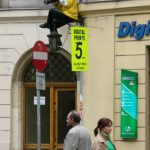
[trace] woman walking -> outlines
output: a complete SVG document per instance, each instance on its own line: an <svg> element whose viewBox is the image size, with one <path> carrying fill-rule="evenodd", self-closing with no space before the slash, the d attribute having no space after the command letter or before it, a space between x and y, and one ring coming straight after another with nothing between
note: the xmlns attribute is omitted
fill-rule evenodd
<svg viewBox="0 0 150 150"><path fill-rule="evenodd" d="M97 126L94 130L95 138L95 139L92 145L92 150L116 150L115 146L114 145L110 139L110 134L112 130L112 121L108 118L102 118L98 121Z"/></svg>

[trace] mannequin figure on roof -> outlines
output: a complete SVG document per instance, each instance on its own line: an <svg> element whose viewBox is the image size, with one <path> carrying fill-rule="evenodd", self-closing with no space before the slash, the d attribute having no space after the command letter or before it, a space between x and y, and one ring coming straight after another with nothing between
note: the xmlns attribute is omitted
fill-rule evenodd
<svg viewBox="0 0 150 150"><path fill-rule="evenodd" d="M46 28L50 29L50 32L56 31L57 33L57 29L67 24L78 20L78 13L77 0L55 0L55 1L53 0L55 8L50 9L49 12L47 20L47 22L40 25L41 28ZM45 0L45 4L53 3L52 2L52 0L48 0L48 2Z"/></svg>

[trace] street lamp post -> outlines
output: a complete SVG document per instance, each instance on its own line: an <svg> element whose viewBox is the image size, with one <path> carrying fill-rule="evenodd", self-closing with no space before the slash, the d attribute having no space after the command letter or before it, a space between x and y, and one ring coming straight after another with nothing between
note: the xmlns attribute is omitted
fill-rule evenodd
<svg viewBox="0 0 150 150"><path fill-rule="evenodd" d="M49 40L49 46L52 51L58 51L59 49L58 50L59 46L62 46L62 41L61 43L60 37L63 36L59 34L55 31L54 30L51 34L47 35L47 36Z"/></svg>

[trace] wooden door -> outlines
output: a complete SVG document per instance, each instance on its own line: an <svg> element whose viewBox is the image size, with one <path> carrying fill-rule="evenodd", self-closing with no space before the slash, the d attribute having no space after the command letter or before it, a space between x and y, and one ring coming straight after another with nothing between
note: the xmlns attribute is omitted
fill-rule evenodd
<svg viewBox="0 0 150 150"><path fill-rule="evenodd" d="M42 91L40 91L40 96L44 96L45 98L45 105L41 105L41 150L62 150L63 148L63 141L65 136L67 132L66 119L66 117L69 111L73 109L76 109L76 84L47 84L46 90ZM23 146L24 150L36 150L37 148L37 120L36 122L37 115L36 110L37 106L35 105L34 104L33 100L36 95L36 91L35 84L24 84L24 92L23 113Z"/></svg>

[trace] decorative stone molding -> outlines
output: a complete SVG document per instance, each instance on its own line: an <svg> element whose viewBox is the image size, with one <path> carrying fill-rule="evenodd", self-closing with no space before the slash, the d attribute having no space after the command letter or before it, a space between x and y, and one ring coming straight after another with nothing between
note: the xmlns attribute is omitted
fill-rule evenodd
<svg viewBox="0 0 150 150"><path fill-rule="evenodd" d="M0 0L0 7L7 8L9 7L9 0Z"/></svg>

